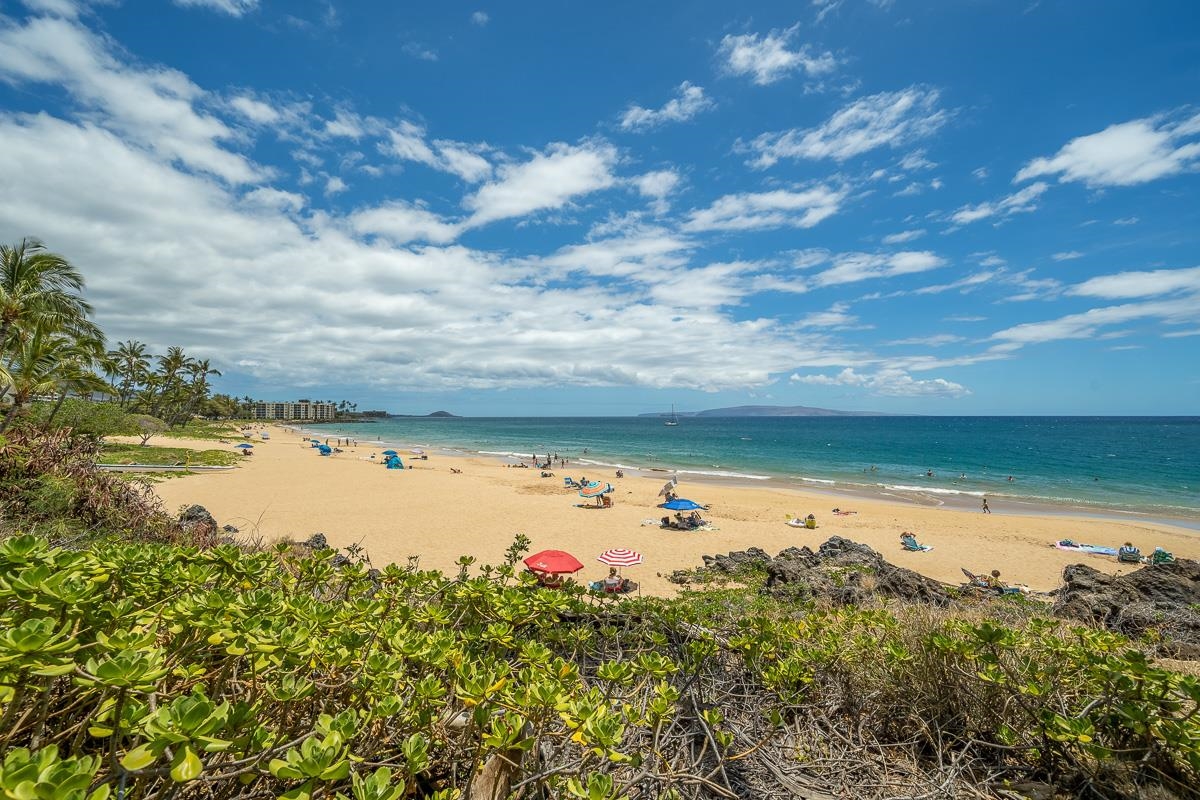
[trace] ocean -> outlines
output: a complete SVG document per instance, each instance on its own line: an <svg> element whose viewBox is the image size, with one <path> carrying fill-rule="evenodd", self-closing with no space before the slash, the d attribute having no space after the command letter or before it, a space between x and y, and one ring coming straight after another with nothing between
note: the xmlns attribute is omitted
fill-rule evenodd
<svg viewBox="0 0 1200 800"><path fill-rule="evenodd" d="M677 427L664 426L663 419L644 417L558 418L391 418L371 424L321 425L309 429L324 437L342 436L407 451L417 446L433 453L440 449L505 458L526 458L556 453L570 462L560 475L603 477L618 469L680 475L680 480L713 480L895 498L928 505L980 508L985 496L994 511L1058 510L1106 515L1133 515L1200 527L1200 417L782 417L726 418L682 417Z"/></svg>

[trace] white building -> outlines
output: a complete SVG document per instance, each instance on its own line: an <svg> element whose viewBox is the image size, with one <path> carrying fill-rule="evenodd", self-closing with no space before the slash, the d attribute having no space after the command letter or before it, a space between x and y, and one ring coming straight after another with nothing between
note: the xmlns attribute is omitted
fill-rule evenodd
<svg viewBox="0 0 1200 800"><path fill-rule="evenodd" d="M308 420L313 421L334 420L336 416L336 404L318 401L300 400L284 402L267 402L263 401L255 402L251 408L251 418L256 419L291 420Z"/></svg>

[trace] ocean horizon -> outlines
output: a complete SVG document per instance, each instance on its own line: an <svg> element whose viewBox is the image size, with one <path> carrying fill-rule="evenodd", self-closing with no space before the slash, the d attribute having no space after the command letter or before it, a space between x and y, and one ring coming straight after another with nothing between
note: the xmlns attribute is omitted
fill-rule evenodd
<svg viewBox="0 0 1200 800"><path fill-rule="evenodd" d="M520 462L548 456L568 459L567 467L553 466L558 475L604 477L617 469L654 474L678 474L681 481L718 481L822 491L837 495L879 496L926 505L979 509L985 496L993 510L1005 512L1047 511L1155 519L1200 528L1200 417L881 416L877 417L681 417L679 426L667 426L657 417L391 417L372 423L330 423L310 428L316 436L350 438L382 448L444 450Z"/></svg>

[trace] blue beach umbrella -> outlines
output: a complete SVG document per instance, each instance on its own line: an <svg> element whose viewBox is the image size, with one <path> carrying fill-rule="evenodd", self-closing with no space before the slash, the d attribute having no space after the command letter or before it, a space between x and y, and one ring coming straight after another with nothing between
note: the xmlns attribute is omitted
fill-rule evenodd
<svg viewBox="0 0 1200 800"><path fill-rule="evenodd" d="M382 451L382 455L389 456L394 456L399 454L393 449L392 449Z"/></svg>
<svg viewBox="0 0 1200 800"><path fill-rule="evenodd" d="M703 509L702 505L688 499L680 498L660 505L664 509L674 510L678 511Z"/></svg>
<svg viewBox="0 0 1200 800"><path fill-rule="evenodd" d="M242 443L234 446L239 449L253 449L254 445L247 443Z"/></svg>

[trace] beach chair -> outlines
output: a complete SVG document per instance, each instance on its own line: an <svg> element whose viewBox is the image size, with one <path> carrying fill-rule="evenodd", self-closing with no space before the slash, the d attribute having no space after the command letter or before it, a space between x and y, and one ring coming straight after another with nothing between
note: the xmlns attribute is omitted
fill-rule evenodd
<svg viewBox="0 0 1200 800"><path fill-rule="evenodd" d="M910 534L901 535L900 541L904 550L918 552L924 549L917 541L914 535Z"/></svg>
<svg viewBox="0 0 1200 800"><path fill-rule="evenodd" d="M805 519L805 528L810 529L817 529L817 523L815 517L811 515Z"/></svg>
<svg viewBox="0 0 1200 800"><path fill-rule="evenodd" d="M1168 551L1161 547L1156 547L1150 559L1151 563L1156 565L1173 563L1175 561L1175 557Z"/></svg>
<svg viewBox="0 0 1200 800"><path fill-rule="evenodd" d="M572 477L563 477L564 487L576 489L581 488L581 484L573 479Z"/></svg>

